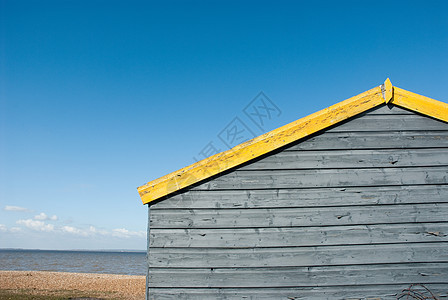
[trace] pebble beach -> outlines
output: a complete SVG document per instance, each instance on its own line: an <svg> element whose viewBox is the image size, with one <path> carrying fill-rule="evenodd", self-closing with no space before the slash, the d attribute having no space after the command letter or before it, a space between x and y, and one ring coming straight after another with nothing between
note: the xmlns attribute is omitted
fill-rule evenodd
<svg viewBox="0 0 448 300"><path fill-rule="evenodd" d="M0 271L0 291L11 293L18 293L30 295L42 295L67 297L67 299L90 299L115 299L130 300L145 299L145 276L123 275L80 273L56 272L36 271Z"/></svg>

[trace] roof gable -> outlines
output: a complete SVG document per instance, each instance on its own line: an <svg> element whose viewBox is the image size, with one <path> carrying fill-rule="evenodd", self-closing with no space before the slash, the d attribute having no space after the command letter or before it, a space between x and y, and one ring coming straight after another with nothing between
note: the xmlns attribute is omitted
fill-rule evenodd
<svg viewBox="0 0 448 300"><path fill-rule="evenodd" d="M393 104L443 121L448 122L448 104L401 89L393 86L388 78L384 84L305 117L238 145L233 148L210 157L150 182L138 188L141 199L146 204L228 170L306 137L357 115L385 103Z"/></svg>

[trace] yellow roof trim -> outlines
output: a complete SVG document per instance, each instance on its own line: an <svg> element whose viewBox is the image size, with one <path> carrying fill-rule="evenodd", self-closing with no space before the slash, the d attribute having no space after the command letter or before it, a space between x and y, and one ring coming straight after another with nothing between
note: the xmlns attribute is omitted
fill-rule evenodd
<svg viewBox="0 0 448 300"><path fill-rule="evenodd" d="M144 205L189 186L247 162L293 142L315 133L384 103L391 103L448 122L448 104L444 103L397 88L393 86L388 78L384 84L305 117L238 145L233 148L210 157L150 182L137 188Z"/></svg>
<svg viewBox="0 0 448 300"><path fill-rule="evenodd" d="M394 95L391 101L392 104L423 114L434 118L443 121L448 122L448 104L443 102L438 101L418 94L413 93L397 87L393 87L394 91Z"/></svg>
<svg viewBox="0 0 448 300"><path fill-rule="evenodd" d="M382 87L384 90L384 97L385 103L389 103L391 100L393 96L393 87L391 82L389 78L388 77Z"/></svg>

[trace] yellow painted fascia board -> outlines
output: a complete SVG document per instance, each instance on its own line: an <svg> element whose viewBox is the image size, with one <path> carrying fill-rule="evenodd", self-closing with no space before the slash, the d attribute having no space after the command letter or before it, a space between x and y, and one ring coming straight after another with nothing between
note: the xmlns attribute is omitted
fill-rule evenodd
<svg viewBox="0 0 448 300"><path fill-rule="evenodd" d="M146 204L208 178L240 165L300 139L308 136L368 110L389 101L391 99L386 100L388 96L393 97L387 91L386 83L383 85L372 89L303 118L281 127L236 146L231 149L212 156L139 187L138 190L143 203Z"/></svg>
<svg viewBox="0 0 448 300"><path fill-rule="evenodd" d="M443 121L448 122L448 104L411 92L405 90L394 86L393 89L393 97L390 103L399 106Z"/></svg>
<svg viewBox="0 0 448 300"><path fill-rule="evenodd" d="M381 86L383 91L383 95L384 97L385 103L389 103L391 100L393 96L393 87L391 82L389 78L388 77L385 81L385 83Z"/></svg>

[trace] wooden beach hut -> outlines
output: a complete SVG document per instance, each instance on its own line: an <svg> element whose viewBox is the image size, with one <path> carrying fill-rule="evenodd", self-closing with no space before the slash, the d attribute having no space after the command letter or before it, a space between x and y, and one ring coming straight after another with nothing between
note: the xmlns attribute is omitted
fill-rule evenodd
<svg viewBox="0 0 448 300"><path fill-rule="evenodd" d="M448 104L419 95L394 86L388 79L384 84L248 141L235 147L148 183L138 188L142 201L149 207L147 299L394 299L412 284L422 284L441 300L448 296Z"/></svg>

